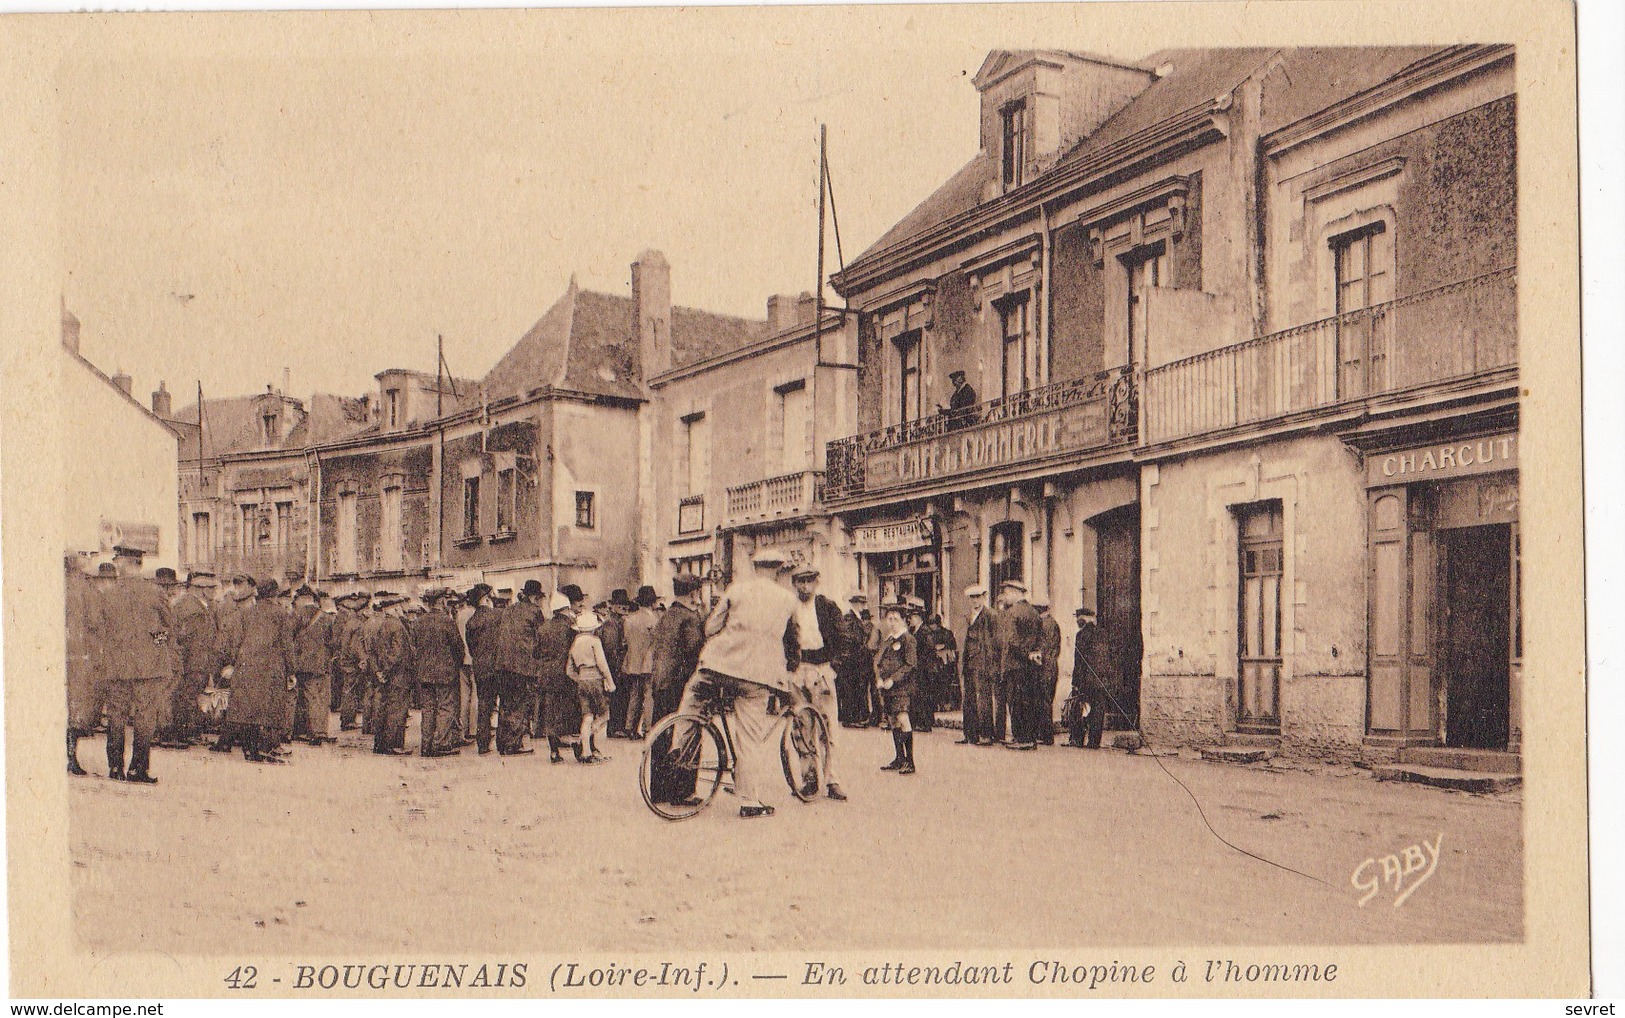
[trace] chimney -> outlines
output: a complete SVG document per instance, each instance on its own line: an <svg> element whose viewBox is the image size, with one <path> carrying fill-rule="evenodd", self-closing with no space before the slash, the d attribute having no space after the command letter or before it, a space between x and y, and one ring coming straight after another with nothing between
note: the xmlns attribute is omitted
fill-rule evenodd
<svg viewBox="0 0 1625 1018"><path fill-rule="evenodd" d="M277 395L284 395L290 388L290 368L286 365L283 371L282 384L282 388Z"/></svg>
<svg viewBox="0 0 1625 1018"><path fill-rule="evenodd" d="M797 296L796 315L797 324L808 325L813 323L817 315L816 301L813 295L807 291L803 291Z"/></svg>
<svg viewBox="0 0 1625 1018"><path fill-rule="evenodd" d="M672 304L671 299L670 268L661 252L650 249L641 253L631 266L632 297L637 325L641 374L644 379L670 369L672 364L671 335Z"/></svg>
<svg viewBox="0 0 1625 1018"><path fill-rule="evenodd" d="M799 297L792 295L776 294L767 298L767 312L768 334L775 335L788 331L800 323Z"/></svg>
<svg viewBox="0 0 1625 1018"><path fill-rule="evenodd" d="M168 418L172 415L172 399L165 382L161 380L159 389L151 394L151 404L153 413L159 417Z"/></svg>
<svg viewBox="0 0 1625 1018"><path fill-rule="evenodd" d="M81 323L73 313L67 309L64 298L61 305L61 320L62 342L65 347L75 354L79 353Z"/></svg>
<svg viewBox="0 0 1625 1018"><path fill-rule="evenodd" d="M121 369L112 376L113 383L123 392L127 395L131 395L133 382L131 376L125 373Z"/></svg>

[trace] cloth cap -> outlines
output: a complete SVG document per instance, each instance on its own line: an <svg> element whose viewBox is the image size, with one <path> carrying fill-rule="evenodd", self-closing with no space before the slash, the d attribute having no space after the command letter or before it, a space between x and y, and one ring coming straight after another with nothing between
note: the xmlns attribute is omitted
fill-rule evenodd
<svg viewBox="0 0 1625 1018"><path fill-rule="evenodd" d="M817 579L820 575L820 571L810 565L803 565L796 568L793 572L792 578L796 580L805 579Z"/></svg>
<svg viewBox="0 0 1625 1018"><path fill-rule="evenodd" d="M848 604L867 605L868 599L865 594L858 593L860 594L855 594L848 598Z"/></svg>
<svg viewBox="0 0 1625 1018"><path fill-rule="evenodd" d="M967 587L964 592L966 597L975 597L986 596L988 592L985 586L978 584Z"/></svg>
<svg viewBox="0 0 1625 1018"><path fill-rule="evenodd" d="M1027 589L1024 583L1018 580L1005 580L1001 585L1001 589L1012 589L1022 593L1026 593Z"/></svg>
<svg viewBox="0 0 1625 1018"><path fill-rule="evenodd" d="M187 579L187 586L202 588L215 588L218 580L213 572L190 572Z"/></svg>

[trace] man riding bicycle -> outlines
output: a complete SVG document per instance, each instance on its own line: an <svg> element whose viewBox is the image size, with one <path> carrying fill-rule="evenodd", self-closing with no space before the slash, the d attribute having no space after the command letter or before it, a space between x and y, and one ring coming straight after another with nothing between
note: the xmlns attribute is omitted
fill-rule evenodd
<svg viewBox="0 0 1625 1018"><path fill-rule="evenodd" d="M778 578L785 561L780 553L766 549L753 556L753 574L729 587L710 614L705 627L707 639L700 653L698 669L684 690L679 713L697 715L717 685L732 691L737 735L735 785L742 819L773 815L774 809L760 800L755 787L776 725L768 709L773 693L791 694L800 664L799 643L794 619L800 602ZM696 734L691 730L674 738L674 748Z"/></svg>
<svg viewBox="0 0 1625 1018"><path fill-rule="evenodd" d="M843 654L844 628L839 607L827 598L817 594L819 571L809 565L801 565L792 572L792 582L798 603L795 617L800 655L800 666L794 679L794 691L800 703L807 703L823 717L828 750L825 768L826 793L831 800L844 801L848 798L841 789L836 772L835 734L838 729L838 704L833 663Z"/></svg>

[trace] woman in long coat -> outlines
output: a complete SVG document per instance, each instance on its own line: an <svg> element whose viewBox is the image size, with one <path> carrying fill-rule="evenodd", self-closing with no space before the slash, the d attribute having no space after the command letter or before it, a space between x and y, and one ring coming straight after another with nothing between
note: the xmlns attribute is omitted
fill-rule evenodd
<svg viewBox="0 0 1625 1018"><path fill-rule="evenodd" d="M294 619L275 599L278 589L275 580L266 580L257 585L255 603L234 614L222 634L222 661L231 666L231 693L226 720L238 734L245 758L253 762L281 763L275 752L281 728L286 722L293 681Z"/></svg>

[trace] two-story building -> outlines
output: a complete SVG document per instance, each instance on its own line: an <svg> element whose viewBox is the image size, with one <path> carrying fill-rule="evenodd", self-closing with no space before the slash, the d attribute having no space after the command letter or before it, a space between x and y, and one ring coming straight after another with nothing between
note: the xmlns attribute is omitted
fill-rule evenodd
<svg viewBox="0 0 1625 1018"><path fill-rule="evenodd" d="M1416 754L1415 747L1517 751L1519 681L1516 103L1512 49L1502 45L1437 49L1282 51L1253 74L1243 102L1256 108L1256 278L1232 338L1195 320L1172 320L1147 362L1143 395L1142 503L1145 508L1145 721L1149 734L1182 742L1281 745L1285 750L1330 757L1405 755L1458 762L1462 754ZM1487 763L1516 770L1510 755Z"/></svg>
<svg viewBox="0 0 1625 1018"><path fill-rule="evenodd" d="M1204 744L1257 739L1293 751L1347 757L1395 743L1516 740L1512 686L1517 647L1515 506L1515 162L1510 49L1497 47L1171 50L1132 64L1062 51L992 52L972 81L980 94L980 152L832 281L859 318L858 433L829 444L825 490L872 596L920 595L958 628L964 586L1019 578L1063 619L1079 606L1097 609L1122 711L1156 740ZM1489 676L1451 708L1444 671L1492 657ZM1470 589L1498 605L1499 624L1482 640L1484 605L1461 607Z"/></svg>
<svg viewBox="0 0 1625 1018"><path fill-rule="evenodd" d="M749 560L757 551L771 547L795 561L812 564L822 572L824 593L838 598L862 587L854 562L823 503L825 443L850 431L856 400L855 331L849 316L830 309L818 322L815 297L804 293L769 297L765 323L752 322L750 331L761 336L706 357L677 364L649 377L651 400L645 411L649 438L648 519L653 529L644 542L650 553L643 567L643 576L665 578L682 572L705 577L713 588L749 571Z"/></svg>

